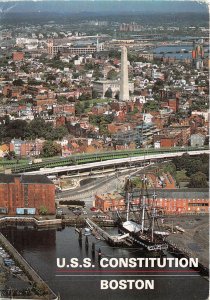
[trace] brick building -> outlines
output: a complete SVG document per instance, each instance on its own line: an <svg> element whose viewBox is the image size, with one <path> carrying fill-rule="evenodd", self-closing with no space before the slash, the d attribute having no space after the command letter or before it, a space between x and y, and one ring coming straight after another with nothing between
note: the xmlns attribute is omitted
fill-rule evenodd
<svg viewBox="0 0 210 300"><path fill-rule="evenodd" d="M159 189L155 191L157 197L155 206L159 208L164 214L201 213L209 213L209 193L208 189L172 189L168 190L164 189ZM108 211L125 210L125 205L124 196L117 193L112 194L108 193L109 194L95 195L95 207L105 212ZM140 191L136 189L133 193L133 204L138 204ZM152 200L152 195L154 194L154 190L152 190L147 193L151 195L151 199L148 199L148 205Z"/></svg>
<svg viewBox="0 0 210 300"><path fill-rule="evenodd" d="M114 193L110 193L98 195L95 195L95 207L105 212L108 211L124 210L125 209L125 205L124 196L116 192ZM134 204L138 204L139 203L139 199L135 199L131 202Z"/></svg>
<svg viewBox="0 0 210 300"><path fill-rule="evenodd" d="M13 52L12 57L13 57L13 61L22 61L24 58L24 53L22 52Z"/></svg>
<svg viewBox="0 0 210 300"><path fill-rule="evenodd" d="M12 139L9 145L9 151L14 151L16 155L20 157L39 156L42 150L45 140L43 139L35 139L34 141L30 140L30 141L25 140L23 141L19 139Z"/></svg>
<svg viewBox="0 0 210 300"><path fill-rule="evenodd" d="M39 214L42 209L46 209L47 214L55 214L55 187L52 181L43 175L16 175L0 174L0 213L13 215L18 214L24 215Z"/></svg>
<svg viewBox="0 0 210 300"><path fill-rule="evenodd" d="M53 112L54 114L61 113L66 113L70 114L75 115L75 103L70 103L72 104L66 104L53 106Z"/></svg>

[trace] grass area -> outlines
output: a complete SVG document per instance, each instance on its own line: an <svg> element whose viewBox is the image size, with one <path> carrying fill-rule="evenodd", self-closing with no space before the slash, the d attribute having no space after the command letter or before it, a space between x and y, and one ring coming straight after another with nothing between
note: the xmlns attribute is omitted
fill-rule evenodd
<svg viewBox="0 0 210 300"><path fill-rule="evenodd" d="M177 171L176 174L175 178L176 178L177 183L184 182L189 182L190 178L186 175L186 170L180 170L182 171Z"/></svg>

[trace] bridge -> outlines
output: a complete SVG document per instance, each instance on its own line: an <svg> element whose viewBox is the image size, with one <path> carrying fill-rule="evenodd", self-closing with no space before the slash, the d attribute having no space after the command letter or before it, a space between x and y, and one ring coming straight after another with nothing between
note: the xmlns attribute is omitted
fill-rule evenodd
<svg viewBox="0 0 210 300"><path fill-rule="evenodd" d="M65 166L42 168L36 171L25 170L26 171L21 173L34 175L33 174L45 175L56 174L54 175L65 174L75 172L100 168L124 166L125 167L134 164L138 164L142 165L145 163L149 163L172 158L177 156L181 156L185 153L188 153L190 155L194 155L209 154L210 150L206 149L189 149L187 151L182 148L178 150L174 148L167 151L156 151L157 153L150 151L146 152L139 152L139 150L127 152L120 151L116 153L115 152L107 153L96 154L91 156L79 156L77 161L74 156L74 161L67 162ZM91 161L96 160L95 163Z"/></svg>

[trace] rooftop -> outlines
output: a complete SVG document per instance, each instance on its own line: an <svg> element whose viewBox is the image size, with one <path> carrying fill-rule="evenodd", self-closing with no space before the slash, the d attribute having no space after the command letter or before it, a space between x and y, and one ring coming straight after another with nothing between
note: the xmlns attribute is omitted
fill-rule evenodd
<svg viewBox="0 0 210 300"><path fill-rule="evenodd" d="M0 185L1 183L6 184L13 183L15 182L15 178L20 178L20 182L24 184L53 184L52 182L47 176L43 175L22 175L4 174L0 174Z"/></svg>

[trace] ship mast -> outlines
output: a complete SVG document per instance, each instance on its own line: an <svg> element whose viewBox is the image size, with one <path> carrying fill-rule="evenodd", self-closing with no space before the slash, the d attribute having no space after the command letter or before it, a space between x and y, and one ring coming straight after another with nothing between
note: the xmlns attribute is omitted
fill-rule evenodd
<svg viewBox="0 0 210 300"><path fill-rule="evenodd" d="M133 184L130 178L129 177L126 181L125 186L125 201L127 209L126 210L126 221L128 221L130 216L130 207L131 201L133 190Z"/></svg>

